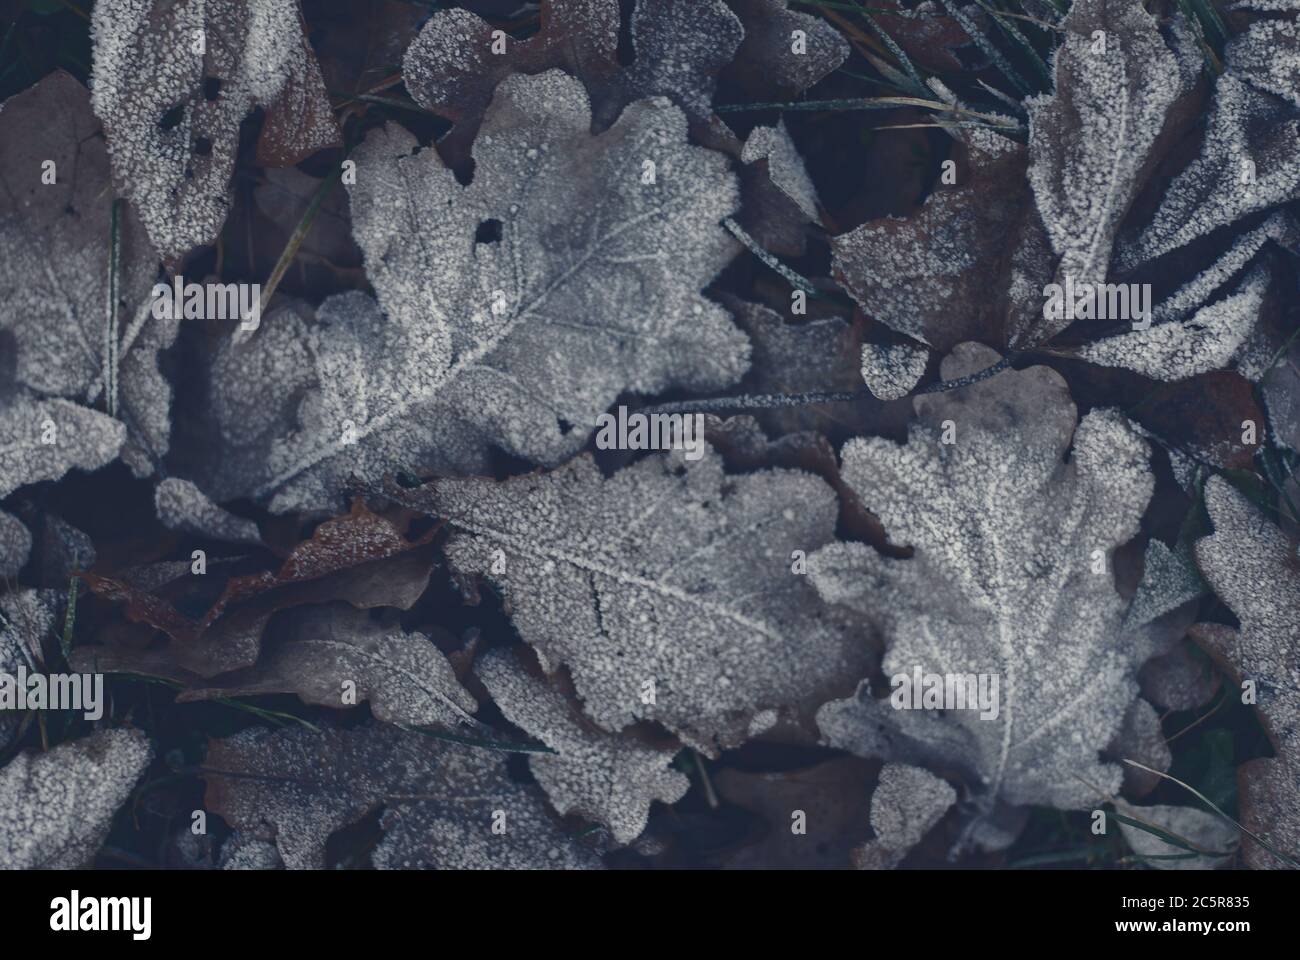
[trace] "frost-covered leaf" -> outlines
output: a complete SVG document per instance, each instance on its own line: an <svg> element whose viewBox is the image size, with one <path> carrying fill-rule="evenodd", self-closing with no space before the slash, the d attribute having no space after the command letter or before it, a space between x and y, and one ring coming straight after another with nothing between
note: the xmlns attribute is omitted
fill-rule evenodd
<svg viewBox="0 0 1300 960"><path fill-rule="evenodd" d="M797 12L788 9L788 0L727 0L727 4L739 19L743 29L743 40L732 63L723 73L723 79L736 81L748 101L793 100L843 64L850 54L849 44L842 34L824 19L809 12Z"/></svg>
<svg viewBox="0 0 1300 960"><path fill-rule="evenodd" d="M177 699L182 701L292 693L309 703L338 708L368 700L375 719L401 726L456 726L469 722L478 704L458 681L450 663L427 635L377 623L366 612L339 604L308 609L275 632L255 666L215 678L211 685L183 692ZM356 700L345 703L341 692L351 682Z"/></svg>
<svg viewBox="0 0 1300 960"><path fill-rule="evenodd" d="M1289 100L1300 108L1300 36L1296 20L1262 20L1251 24L1226 44L1224 55L1233 75L1267 92Z"/></svg>
<svg viewBox="0 0 1300 960"><path fill-rule="evenodd" d="M96 470L114 460L126 438L126 428L122 423L94 410L60 399L39 400L21 394L9 400L0 413L0 498L27 484L58 479L71 469Z"/></svg>
<svg viewBox="0 0 1300 960"><path fill-rule="evenodd" d="M302 402L299 430L270 451L274 476L258 490L274 511L330 507L349 475L373 482L400 465L467 471L483 470L490 445L550 465L581 449L601 412L624 390L650 394L667 388L715 389L736 381L748 364L748 343L723 309L698 294L732 255L736 246L717 223L736 207L735 181L721 155L687 144L683 113L659 99L628 106L613 129L592 137L588 102L579 82L555 71L534 77L513 76L501 84L475 146L474 183L463 188L433 150L417 151L413 136L392 125L372 133L355 152L359 173L352 194L354 227L380 305L354 292L326 300L311 345L319 386ZM475 242L481 225L497 224L500 241ZM653 183L643 182L646 162L655 164Z"/></svg>
<svg viewBox="0 0 1300 960"><path fill-rule="evenodd" d="M231 202L230 180L237 152L240 125L255 105L268 109L264 161L294 162L316 149L339 142L317 63L302 33L297 0L108 0L95 5L92 16L94 113L104 122L117 182L139 211L155 247L169 261L180 257L194 247L211 242L220 231Z"/></svg>
<svg viewBox="0 0 1300 960"><path fill-rule="evenodd" d="M15 579L21 569L27 562L32 546L32 536L23 523L13 515L0 510L0 579Z"/></svg>
<svg viewBox="0 0 1300 960"><path fill-rule="evenodd" d="M1196 543L1196 558L1209 584L1241 621L1241 630L1202 631L1197 639L1241 681L1253 680L1260 716L1277 756L1252 760L1239 767L1239 795L1243 826L1293 857L1300 853L1300 561L1293 543L1247 499L1221 478L1213 477L1206 483L1205 501L1214 525L1214 534ZM1252 841L1246 844L1245 859L1250 866L1274 868L1282 864Z"/></svg>
<svg viewBox="0 0 1300 960"><path fill-rule="evenodd" d="M505 38L505 53L493 52L494 28L469 10L456 9L435 11L408 50L403 61L403 78L414 99L427 109L458 122L438 147L453 165L460 162L500 84L513 75L538 73L561 67L581 80L593 105L592 128L599 131L609 127L627 104L646 97L667 96L686 113L695 132L712 145L734 145L734 136L710 116L716 74L730 61L744 34L739 21L722 0L637 0L631 11L630 35L635 57L626 68L618 62L620 15L618 0L542 0L540 30L524 41Z"/></svg>
<svg viewBox="0 0 1300 960"><path fill-rule="evenodd" d="M262 542L256 522L235 515L216 505L192 482L180 478L170 477L159 482L155 490L155 506L159 518L168 528L226 542L243 542L255 544Z"/></svg>
<svg viewBox="0 0 1300 960"><path fill-rule="evenodd" d="M1293 450L1300 451L1300 341L1296 341L1263 377L1261 385L1272 431L1278 440Z"/></svg>
<svg viewBox="0 0 1300 960"><path fill-rule="evenodd" d="M1300 196L1300 123L1287 105L1226 73L1219 77L1200 155L1172 180L1150 222L1136 236L1123 241L1118 250L1118 266L1125 272L1248 215Z"/></svg>
<svg viewBox="0 0 1300 960"><path fill-rule="evenodd" d="M53 591L41 591L30 589L20 589L0 597L0 672L13 676L21 665L28 669L39 668L42 662L42 643L54 625L58 609L58 600ZM19 729L21 720L19 716L8 712L0 712L0 749L6 748Z"/></svg>
<svg viewBox="0 0 1300 960"><path fill-rule="evenodd" d="M204 577L190 576L190 562L183 561L160 582L145 582L129 575L81 575L91 590L101 597L124 605L125 618L165 632L172 642L141 644L139 636L127 635L103 647L84 647L73 652L75 662L107 672L134 672L192 682L195 677L211 677L252 666L257 661L266 624L276 611L304 604L343 600L363 610L381 607L411 608L426 588L432 562L425 546L437 530L410 541L392 521L371 511L358 498L349 514L320 523L310 539L296 545L278 569L231 577L215 601L203 585ZM196 620L188 611L206 606L206 612Z"/></svg>
<svg viewBox="0 0 1300 960"><path fill-rule="evenodd" d="M873 395L883 400L898 400L910 394L924 375L929 359L929 350L903 342L893 344L863 343L861 370L862 377Z"/></svg>
<svg viewBox="0 0 1300 960"><path fill-rule="evenodd" d="M921 768L898 763L886 763L881 769L879 781L872 795L870 823L876 838L854 851L855 864L862 869L889 869L895 866L943 817L957 800L956 791L944 780Z"/></svg>
<svg viewBox="0 0 1300 960"><path fill-rule="evenodd" d="M530 675L509 651L495 650L476 661L473 669L507 719L554 750L554 754L531 754L529 761L531 771L557 811L564 815L574 813L607 826L618 844L631 844L645 829L652 800L671 804L681 799L689 787L689 779L669 766L678 748L656 749L628 736L608 734L583 721L577 708L544 679Z"/></svg>
<svg viewBox="0 0 1300 960"><path fill-rule="evenodd" d="M1029 324L1041 316L1041 281L1015 285L1006 280L1013 269L1023 274L1036 273L1036 261L1049 252L1025 185L1026 155L1024 148L990 130L964 130L962 149L956 154L953 184L938 183L921 210L908 217L875 219L832 239L834 272L865 313L896 331L943 352L973 337L1004 343L1008 324ZM991 236L1006 238L1004 242L988 243Z"/></svg>
<svg viewBox="0 0 1300 960"><path fill-rule="evenodd" d="M1190 845L1203 856L1186 856L1192 852L1183 846L1170 843L1151 831L1128 823L1120 822L1121 832L1132 851L1140 858L1156 858L1143 861L1151 868L1166 870L1203 870L1223 866L1238 844L1238 833L1235 827L1216 814L1192 807L1161 805L1136 807L1119 801L1116 808L1122 815L1164 832Z"/></svg>
<svg viewBox="0 0 1300 960"><path fill-rule="evenodd" d="M589 456L578 457L553 472L496 482L476 479L436 481L418 490L391 489L390 497L446 520L455 532L445 551L454 569L464 578L483 573L501 590L518 633L536 649L548 674L567 664L587 715L606 730L617 731L639 719L655 720L709 756L745 740L752 718L766 710L804 712L862 675L865 650L855 649L840 618L821 607L806 577L792 571L793 550L808 553L833 540L838 507L833 492L820 478L794 470L771 470L725 477L717 455L706 448L700 460L665 454L645 458L605 479Z"/></svg>
<svg viewBox="0 0 1300 960"><path fill-rule="evenodd" d="M1173 551L1159 540L1154 538L1148 544L1145 553L1143 575L1125 616L1125 627L1134 628L1150 622L1201 596L1206 590L1187 547L1181 545Z"/></svg>
<svg viewBox="0 0 1300 960"><path fill-rule="evenodd" d="M1143 168L1182 86L1177 62L1160 35L1154 18L1131 0L1075 0L1064 22L1065 37L1055 56L1055 93L1028 99L1030 138L1029 181L1053 250L1058 257L1057 282L1098 283L1106 281L1112 248L1118 226L1141 186ZM1044 322L1035 334L1037 341L1049 338L1069 321ZM1098 48L1095 31L1103 32L1104 45Z"/></svg>
<svg viewBox="0 0 1300 960"><path fill-rule="evenodd" d="M759 126L753 130L742 148L741 161L747 165L766 159L770 182L793 202L807 221L818 222L818 200L815 188L804 166L803 161L788 133L783 120L774 127Z"/></svg>
<svg viewBox="0 0 1300 960"><path fill-rule="evenodd" d="M944 712L892 710L866 693L821 708L817 721L831 744L849 749L885 748L887 758L911 763L928 755L944 757L982 782L986 810L1000 797L1008 803L1076 808L1093 801L1092 788L1119 790L1120 769L1098 761L1137 693L1136 670L1153 652L1147 636L1121 630L1125 605L1114 584L1109 555L1134 534L1153 487L1146 446L1129 423L1112 410L1095 410L1076 425L1076 411L1059 374L1038 366L914 401L919 418L905 447L876 437L852 441L842 450L844 479L883 522L893 542L914 547L911 560L886 559L860 544L833 544L810 558L810 575L823 598L882 622L888 639L884 673L988 674L999 678L1000 709L994 719L973 710ZM944 361L943 376L949 380L982 369L998 358L987 348L966 344ZM955 427L955 443L941 443L945 424Z"/></svg>
<svg viewBox="0 0 1300 960"><path fill-rule="evenodd" d="M308 333L313 314L300 304L291 304L264 317L256 332L246 339L226 338L220 345L208 373L206 394L198 408L179 411L178 424L199 427L189 444L194 462L190 475L213 501L222 502L249 495L271 476L270 456L273 445L292 431L301 395L315 382Z"/></svg>
<svg viewBox="0 0 1300 960"><path fill-rule="evenodd" d="M1175 381L1226 367L1248 341L1256 326L1270 283L1269 272L1261 266L1246 276L1232 295L1202 308L1187 320L1153 324L1145 330L1134 330L1084 345L1074 354L1097 365L1125 368L1156 380Z"/></svg>
<svg viewBox="0 0 1300 960"><path fill-rule="evenodd" d="M88 865L106 837L114 814L125 803L140 776L153 758L153 749L147 737L139 731L122 728L97 732L79 740L64 743L45 753L20 753L0 771L0 869L76 869Z"/></svg>
<svg viewBox="0 0 1300 960"><path fill-rule="evenodd" d="M0 319L0 343L13 350L15 382L41 396L56 396L113 410L129 429L123 455L137 476L148 476L169 445L171 389L157 368L157 354L174 342L178 323L153 318L148 308L159 263L137 218L129 208L122 210L118 232L118 339L110 351L108 316L112 199L108 156L85 88L67 73L56 71L28 90L8 100L0 112L0 212L0 299L7 307ZM53 163L54 183L44 183L47 162ZM105 400L105 383L110 383L114 409Z"/></svg>
<svg viewBox="0 0 1300 960"><path fill-rule="evenodd" d="M251 839L273 842L289 869L319 869L326 865L325 843L332 833L383 807L384 837L372 856L379 868L432 867L447 869L599 868L599 858L565 834L544 807L540 789L511 781L500 753L469 748L387 726L368 726L346 730L250 730L210 743L203 775L207 782L206 805ZM492 831L498 810L504 812L504 834Z"/></svg>

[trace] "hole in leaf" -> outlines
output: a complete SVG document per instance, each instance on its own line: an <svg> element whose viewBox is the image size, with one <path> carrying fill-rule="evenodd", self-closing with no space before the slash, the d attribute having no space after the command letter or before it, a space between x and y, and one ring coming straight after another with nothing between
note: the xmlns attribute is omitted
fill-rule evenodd
<svg viewBox="0 0 1300 960"><path fill-rule="evenodd" d="M215 101L219 96L222 84L221 78L209 76L204 78L203 89L203 94L206 101Z"/></svg>
<svg viewBox="0 0 1300 960"><path fill-rule="evenodd" d="M178 104L167 111L159 120L158 125L160 130L167 131L175 128L183 120L185 104Z"/></svg>
<svg viewBox="0 0 1300 960"><path fill-rule="evenodd" d="M498 243L502 238L502 221L492 218L481 221L476 229L475 240L476 244Z"/></svg>
<svg viewBox="0 0 1300 960"><path fill-rule="evenodd" d="M574 428L574 424L571 422L563 418L558 418L558 426L562 435L567 436Z"/></svg>
<svg viewBox="0 0 1300 960"><path fill-rule="evenodd" d="M212 149L212 140L206 137L200 137L195 140L193 150L194 154L200 156L210 156Z"/></svg>

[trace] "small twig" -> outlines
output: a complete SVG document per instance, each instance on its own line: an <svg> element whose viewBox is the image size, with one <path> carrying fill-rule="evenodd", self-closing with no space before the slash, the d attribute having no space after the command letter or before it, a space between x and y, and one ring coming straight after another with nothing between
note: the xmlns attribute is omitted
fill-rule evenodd
<svg viewBox="0 0 1300 960"><path fill-rule="evenodd" d="M780 262L777 258L766 250L732 218L728 217L722 221L723 226L752 253L766 265L781 276L793 287L815 297L822 296L821 292L808 280Z"/></svg>

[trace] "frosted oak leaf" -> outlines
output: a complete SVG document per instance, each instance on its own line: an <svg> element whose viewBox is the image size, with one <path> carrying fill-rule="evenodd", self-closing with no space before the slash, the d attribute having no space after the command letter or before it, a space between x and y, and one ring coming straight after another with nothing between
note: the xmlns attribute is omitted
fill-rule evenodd
<svg viewBox="0 0 1300 960"><path fill-rule="evenodd" d="M967 772L983 789L987 812L995 801L1076 808L1094 800L1092 788L1119 790L1121 770L1098 759L1119 728L1138 690L1136 671L1153 651L1146 634L1121 630L1126 605L1115 587L1108 560L1112 551L1132 537L1153 488L1146 444L1122 417L1110 410L1094 410L1079 423L1064 382L1054 371L1034 366L948 393L915 399L918 419L903 447L878 437L850 441L843 450L843 479L883 522L893 541L916 549L911 560L886 559L860 543L832 544L809 558L810 576L824 600L858 610L864 617L882 622L887 639L884 675L913 672L990 674L999 678L1000 713L991 720L972 710L895 710L862 687L857 698L825 705L818 713L818 724L832 745L907 762L940 760ZM970 343L946 358L942 376L950 380L984 368L997 359L995 352ZM946 420L956 425L956 443L940 442ZM1106 561L1103 573L1092 572L1098 556Z"/></svg>
<svg viewBox="0 0 1300 960"><path fill-rule="evenodd" d="M177 331L176 321L156 320L149 311L151 288L159 263L140 222L128 208L122 209L118 224L117 329L110 327L107 308L110 298L108 251L112 242L112 193L108 156L85 88L66 72L56 71L28 90L9 99L0 110L0 272L0 299L7 307L0 315L0 355L9 354L18 393L31 397L60 398L110 411L120 424L88 409L77 415L83 427L105 437L127 427L117 446L136 476L148 476L168 449L172 390L158 368L158 352L171 345ZM0 421L18 416L24 402L0 405ZM60 433L57 443L86 445L90 438ZM45 163L52 163L53 183L44 183Z"/></svg>
<svg viewBox="0 0 1300 960"><path fill-rule="evenodd" d="M718 222L737 208L736 184L722 155L688 144L682 111L660 99L637 101L604 134L591 135L588 98L577 81L553 70L536 77L512 76L501 84L475 144L475 180L464 188L433 150L418 151L414 137L394 125L372 132L354 154L359 174L351 192L354 227L379 304L353 292L326 300L311 347L318 381L300 408L300 429L272 450L273 477L258 490L275 511L330 506L349 475L372 482L401 464L464 472L485 471L490 446L547 465L559 463L582 447L600 414L623 392L654 393L669 388L714 389L737 381L748 365L749 344L724 309L699 294L737 249ZM483 239L480 228L496 224L500 240ZM657 168L652 183L642 176L646 160Z"/></svg>
<svg viewBox="0 0 1300 960"><path fill-rule="evenodd" d="M338 143L338 132L317 63L303 34L297 0L109 0L95 5L92 17L93 60L92 81L94 112L104 123L117 181L138 210L159 253L170 261L217 237L231 202L230 179L237 153L240 125L255 105L269 109L259 159L290 166L313 151Z"/></svg>
<svg viewBox="0 0 1300 960"><path fill-rule="evenodd" d="M1155 19L1139 5L1123 0L1076 0L1064 22L1065 38L1055 57L1055 93L1027 100L1030 132L1029 181L1053 250L1058 257L1057 282L1105 282L1115 235L1121 220L1141 185L1150 150L1162 130L1168 111L1183 90L1177 60L1159 33ZM1034 340L1045 339L1060 330L1046 324L1034 333ZM1098 49L1095 31L1102 31L1106 42Z"/></svg>
<svg viewBox="0 0 1300 960"><path fill-rule="evenodd" d="M714 452L695 462L664 454L637 461L606 480L590 457L578 457L553 472L496 482L474 479L436 481L415 491L392 487L389 495L411 507L446 519L454 531L446 556L461 577L488 576L502 593L517 631L536 651L548 674L567 664L587 715L605 730L618 731L639 719L655 720L708 755L745 741L751 722L766 710L797 714L825 700L827 689L846 688L864 673L866 650L849 641L843 619L820 605L806 577L791 570L793 551L809 552L833 540L837 511L835 493L821 479L797 470L774 469L726 477Z"/></svg>

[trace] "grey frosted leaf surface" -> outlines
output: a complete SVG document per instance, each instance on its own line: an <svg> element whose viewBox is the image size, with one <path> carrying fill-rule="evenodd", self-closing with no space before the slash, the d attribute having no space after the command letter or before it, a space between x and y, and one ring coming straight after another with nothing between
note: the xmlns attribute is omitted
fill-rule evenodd
<svg viewBox="0 0 1300 960"><path fill-rule="evenodd" d="M1099 365L1125 368L1156 380L1171 382L1227 367L1254 332L1269 286L1269 272L1262 267L1253 270L1230 296L1203 307L1186 320L1152 324L1148 329L1131 331L1084 345L1075 352L1078 357Z"/></svg>
<svg viewBox="0 0 1300 960"><path fill-rule="evenodd" d="M832 489L818 477L795 470L770 470L724 477L719 455L708 449L698 461L666 454L647 457L605 479L589 456L578 457L553 472L498 482L474 479L438 481L414 491L390 491L401 503L446 519L454 531L446 556L461 577L485 575L502 591L516 630L536 651L548 674L567 663L588 717L613 733L640 719L655 720L707 755L744 741L751 719L768 709L805 714L865 673L866 650L855 647L843 619L822 607L805 576L791 572L793 550L811 551L833 540L838 507ZM643 702L646 683L654 682L654 703ZM505 573L493 573L493 560L504 556Z"/></svg>
<svg viewBox="0 0 1300 960"><path fill-rule="evenodd" d="M155 490L155 507L159 518L167 528L227 542L261 543L259 528L254 521L236 516L215 504L193 482L175 477L169 477L159 482Z"/></svg>
<svg viewBox="0 0 1300 960"><path fill-rule="evenodd" d="M649 96L667 96L684 111L701 142L734 152L740 147L731 131L712 116L712 99L717 76L739 48L745 30L723 0L639 0L630 6L629 36L633 50L633 61L625 66L619 63L620 5L617 0L547 0L540 5L538 32L523 41L507 39L504 53L493 51L493 27L474 13L459 9L436 11L425 24L403 58L403 78L415 101L427 109L457 122L438 148L454 161L461 160L500 84L510 77L562 68L579 79L593 102L592 130L602 131L612 125L629 103Z"/></svg>
<svg viewBox="0 0 1300 960"><path fill-rule="evenodd" d="M1239 770L1243 825L1285 852L1300 851L1300 565L1294 545L1276 525L1221 477L1208 480L1204 497L1214 528L1214 534L1197 542L1195 555L1206 580L1242 623L1239 632L1224 628L1203 634L1199 641L1240 680L1254 680L1260 717L1277 756L1248 762ZM1279 862L1253 843L1248 843L1245 856L1251 867L1279 867Z"/></svg>
<svg viewBox="0 0 1300 960"><path fill-rule="evenodd" d="M1205 593L1205 586L1186 547L1182 546L1172 550L1159 540L1154 538L1148 543L1145 553L1143 575L1125 617L1125 626L1136 627L1148 623Z"/></svg>
<svg viewBox="0 0 1300 960"><path fill-rule="evenodd" d="M325 844L331 834L382 807L384 836L372 858L379 868L430 866L446 868L599 867L598 857L569 838L545 809L538 788L511 782L501 754L452 744L415 732L373 725L346 730L283 730L251 729L226 739L211 741L204 771L207 806L250 839L273 843L289 869L318 869L325 866ZM504 809L506 834L493 834L493 812Z"/></svg>
<svg viewBox="0 0 1300 960"><path fill-rule="evenodd" d="M688 777L670 767L677 748L655 749L631 737L604 732L580 721L563 695L544 679L530 675L508 651L494 650L475 662L474 671L508 720L554 749L556 754L531 754L529 761L531 771L557 811L564 815L576 813L607 826L618 844L631 844L645 829L652 800L670 804L682 799L689 787Z"/></svg>
<svg viewBox="0 0 1300 960"><path fill-rule="evenodd" d="M742 149L741 163L749 164L765 158L768 162L768 171L771 182L794 203L808 221L818 222L818 200L815 188L804 165L802 158L790 137L783 120L774 127L758 126L751 132Z"/></svg>
<svg viewBox="0 0 1300 960"><path fill-rule="evenodd" d="M1151 220L1136 237L1125 239L1118 251L1118 266L1126 271L1230 224L1251 213L1294 199L1300 192L1300 140L1295 113L1281 100L1256 90L1228 72L1218 78L1200 155L1172 180Z"/></svg>
<svg viewBox="0 0 1300 960"><path fill-rule="evenodd" d="M929 351L906 343L890 344L879 344L869 343L863 345L861 371L863 379L873 395L882 400L896 400L907 396L916 386L924 375L929 359Z"/></svg>
<svg viewBox="0 0 1300 960"><path fill-rule="evenodd" d="M121 728L96 732L84 738L60 744L46 753L21 753L0 770L0 869L76 869L88 865L108 834L112 818L129 797L137 781L154 756L148 737L139 731Z"/></svg>
<svg viewBox="0 0 1300 960"><path fill-rule="evenodd" d="M255 665L215 679L214 685L181 693L181 701L291 693L312 704L342 708L344 684L354 684L356 702L368 701L372 715L379 721L402 726L441 726L455 728L470 721L479 704L460 684L449 661L425 633L407 633L399 626L385 626L372 620L366 611L339 604L302 610L292 622L263 643L265 648Z"/></svg>
<svg viewBox="0 0 1300 960"><path fill-rule="evenodd" d="M1291 101L1293 105L1300 107L1300 36L1296 20L1262 20L1251 24L1241 33L1231 38L1225 48L1224 55L1233 75L1267 92Z"/></svg>
<svg viewBox="0 0 1300 960"><path fill-rule="evenodd" d="M221 344L209 370L207 400L193 418L208 416L211 421L200 442L202 467L193 474L203 490L216 503L249 495L271 477L271 449L294 430L301 396L316 383L308 332L314 317L306 307L292 303L265 316L257 330L245 339L227 338Z"/></svg>
<svg viewBox="0 0 1300 960"><path fill-rule="evenodd" d="M23 522L10 513L0 510L0 578L9 579L16 579L20 570L27 562L32 546L32 536Z"/></svg>
<svg viewBox="0 0 1300 960"><path fill-rule="evenodd" d="M823 598L884 622L888 647L883 666L886 676L912 672L993 674L1000 678L1000 711L994 720L968 710L918 718L915 711L894 711L901 732L874 731L872 741L902 740L912 750L930 740L943 755L966 754L960 766L974 769L990 800L1073 808L1090 802L1090 792L1075 775L1113 791L1119 788L1120 769L1097 761L1137 693L1136 670L1154 651L1149 636L1121 630L1125 605L1115 587L1108 557L1135 534L1154 485L1145 443L1126 420L1113 410L1095 410L1079 422L1062 378L1047 368L1035 367L914 401L918 416L905 446L875 437L850 441L842 451L844 479L888 530L891 541L916 550L911 560L885 559L862 544L834 544L809 558L810 577ZM998 355L978 345L964 345L944 360L943 377L952 379L986 368ZM889 711L889 706L864 703L861 692L844 706L853 713ZM817 718L825 734L824 714L843 731L843 713L827 706ZM941 443L944 421L955 425L956 443ZM1092 573L1094 550L1107 559L1105 573Z"/></svg>
<svg viewBox="0 0 1300 960"><path fill-rule="evenodd" d="M155 320L148 309L158 261L137 216L124 207L119 224L118 333L116 369L108 352L107 314L112 197L109 159L85 88L66 72L56 71L28 90L9 99L0 112L0 239L0 299L7 307L0 319L0 331L13 336L16 383L38 394L103 406L106 376L117 377L117 416L127 424L129 436L122 453L136 476L148 476L169 446L171 389L157 368L157 352L171 345L177 333L177 321ZM42 183L46 161L53 162L54 183Z"/></svg>
<svg viewBox="0 0 1300 960"><path fill-rule="evenodd" d="M96 5L92 15L92 105L105 127L116 179L141 216L157 251L170 261L217 237L231 203L230 180L236 158L240 125L255 105L269 108L291 87L324 82L303 38L296 0L110 0ZM204 52L195 50L201 34Z"/></svg>
<svg viewBox="0 0 1300 960"><path fill-rule="evenodd" d="M54 626L58 609L58 599L54 590L19 589L0 597L0 672L13 676L21 665L30 670L41 666L42 642ZM21 715L0 711L0 749L7 747L20 727ZM10 516L0 512L0 520ZM0 539L0 549L5 546ZM5 576L16 576L16 572Z"/></svg>
<svg viewBox="0 0 1300 960"><path fill-rule="evenodd" d="M899 763L887 763L881 768L879 780L871 798L870 823L876 838L854 851L854 859L860 868L891 869L938 823L957 800L956 791L946 781L922 768Z"/></svg>
<svg viewBox="0 0 1300 960"><path fill-rule="evenodd" d="M555 70L536 77L512 76L501 84L476 141L474 183L462 188L432 149L415 152L415 138L394 124L372 133L357 151L358 185L351 187L354 230L380 304L352 292L325 301L311 346L319 386L302 403L299 429L272 452L274 477L259 490L276 512L324 505L350 472L371 481L400 464L464 472L484 471L490 445L543 464L556 464L582 447L598 416L621 392L653 393L672 387L708 391L736 382L748 366L749 344L724 309L699 294L737 249L718 222L737 208L736 184L723 155L687 144L685 116L662 99L629 105L612 129L591 136L589 103L580 83ZM474 242L479 225L498 221L500 242ZM654 183L641 182L645 161L655 163Z"/></svg>
<svg viewBox="0 0 1300 960"><path fill-rule="evenodd" d="M957 155L954 184L938 183L921 209L906 218L887 217L870 221L832 239L833 271L865 313L901 334L942 351L974 337L998 339L1009 317L1029 324L1018 301L1035 301L1036 322L1041 319L1041 280L1001 289L1001 279L1011 269L1025 276L1038 273L1036 261L1050 253L1025 188L1026 148L990 130L965 130ZM987 243L989 236L1006 238L1001 244Z"/></svg>
<svg viewBox="0 0 1300 960"><path fill-rule="evenodd" d="M1110 746L1110 752L1118 758L1132 760L1161 772L1168 771L1172 761L1172 755L1164 735L1158 714L1151 704L1140 698L1134 700L1126 713L1123 725ZM1150 772L1125 764L1123 772L1125 795L1135 799L1144 796L1159 786L1160 778Z"/></svg>
<svg viewBox="0 0 1300 960"><path fill-rule="evenodd" d="M1140 857L1172 857L1176 859L1152 859L1144 861L1148 867L1160 870L1203 870L1223 866L1238 845L1240 835L1233 825L1210 811L1192 807L1168 805L1134 806L1121 802L1116 807L1121 814L1163 831L1189 844L1206 855L1186 858L1189 852L1185 847L1169 843L1148 830L1123 822L1119 824L1121 832L1133 853Z"/></svg>
<svg viewBox="0 0 1300 960"><path fill-rule="evenodd" d="M1177 62L1158 31L1155 19L1139 5L1123 0L1076 0L1064 21L1064 40L1054 57L1055 92L1028 100L1030 139L1029 181L1053 250L1059 257L1057 283L1071 276L1075 282L1105 282L1118 225L1140 188L1142 168L1163 126L1167 112L1183 89ZM1104 32L1104 51L1096 47L1094 31ZM1043 330L1043 339L1058 331Z"/></svg>
<svg viewBox="0 0 1300 960"><path fill-rule="evenodd" d="M1294 343L1279 360L1262 378L1262 388L1271 427L1278 440L1293 450L1300 451L1300 344Z"/></svg>
<svg viewBox="0 0 1300 960"><path fill-rule="evenodd" d="M104 414L62 399L39 400L19 393L0 412L0 497L6 496L25 484L58 479L72 469L95 470L113 461L126 439L126 426ZM55 442L44 442L51 437Z"/></svg>

